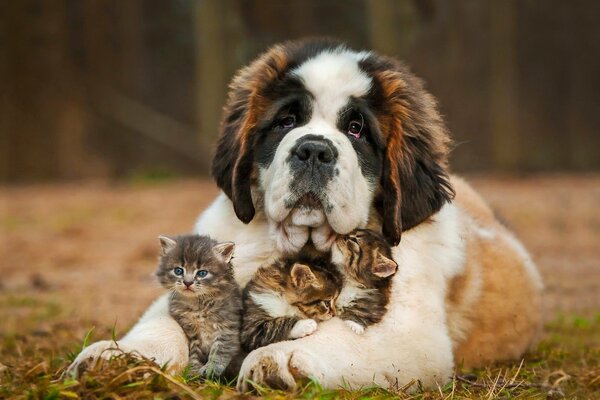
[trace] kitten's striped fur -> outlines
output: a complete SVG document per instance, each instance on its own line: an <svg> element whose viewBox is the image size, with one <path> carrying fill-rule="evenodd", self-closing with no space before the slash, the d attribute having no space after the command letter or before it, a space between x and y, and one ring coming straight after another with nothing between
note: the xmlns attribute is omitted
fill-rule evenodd
<svg viewBox="0 0 600 400"><path fill-rule="evenodd" d="M344 277L344 286L336 302L339 317L346 321L352 321L348 324L356 333L362 333L366 327L381 321L386 311L391 291L391 278L395 273L398 267L392 256L390 247L382 236L370 230L358 229L349 234L338 238L332 249L332 260Z"/></svg>
<svg viewBox="0 0 600 400"><path fill-rule="evenodd" d="M244 312L241 334L242 347L248 351L276 342L293 339L307 335L316 330L317 322L328 319L335 315L334 301L338 294L341 286L341 277L325 258L306 260L300 259L280 259L260 268L245 289L243 294Z"/></svg>
<svg viewBox="0 0 600 400"><path fill-rule="evenodd" d="M169 306L169 313L181 326L189 341L189 365L191 372L205 377L221 375L236 356L241 353L239 338L242 304L240 290L234 279L232 267L230 263L233 250L233 243L218 243L207 236L187 235L174 238L160 236L162 248L159 266L156 274L161 284L171 291ZM238 371L231 371L232 376ZM236 368L232 365L229 370ZM178 275L182 270L184 274Z"/></svg>

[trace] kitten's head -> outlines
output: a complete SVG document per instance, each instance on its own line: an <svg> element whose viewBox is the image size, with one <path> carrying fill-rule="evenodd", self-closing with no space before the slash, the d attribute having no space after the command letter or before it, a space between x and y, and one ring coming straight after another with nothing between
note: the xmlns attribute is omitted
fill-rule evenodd
<svg viewBox="0 0 600 400"><path fill-rule="evenodd" d="M327 320L335 316L335 300L339 293L339 289L341 282L333 275L326 271L297 262L292 265L284 294L288 302L298 308L305 318L309 318L319 321Z"/></svg>
<svg viewBox="0 0 600 400"><path fill-rule="evenodd" d="M390 278L397 271L398 265L393 259L391 248L383 237L373 231L364 229L357 229L349 234L338 237L332 249L332 262L352 278L361 281L373 282L378 280Z"/></svg>
<svg viewBox="0 0 600 400"><path fill-rule="evenodd" d="M190 297L207 295L216 292L221 288L226 287L234 281L232 267L230 263L235 245L231 242L219 243L207 236L191 235L172 237L161 235L159 239L161 247L160 260L156 275L163 286L168 289Z"/></svg>

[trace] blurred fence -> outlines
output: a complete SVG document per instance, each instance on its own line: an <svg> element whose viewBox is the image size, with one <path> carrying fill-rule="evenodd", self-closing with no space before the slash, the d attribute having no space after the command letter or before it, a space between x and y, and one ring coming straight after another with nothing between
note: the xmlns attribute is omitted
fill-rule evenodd
<svg viewBox="0 0 600 400"><path fill-rule="evenodd" d="M431 92L436 95L458 145L453 155L454 170L550 171L563 170L587 171L600 169L600 25L597 21L599 1L565 1L321 0L169 0L21 0L0 2L0 181L11 182L33 180L96 177L126 177L138 174L206 174L227 85L235 70L275 42L312 35L334 36L358 48L370 48L405 59L426 81Z"/></svg>

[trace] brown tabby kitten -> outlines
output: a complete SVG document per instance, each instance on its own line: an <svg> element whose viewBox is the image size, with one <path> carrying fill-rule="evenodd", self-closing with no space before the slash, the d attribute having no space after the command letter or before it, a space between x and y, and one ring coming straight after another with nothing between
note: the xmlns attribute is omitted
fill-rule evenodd
<svg viewBox="0 0 600 400"><path fill-rule="evenodd" d="M280 259L261 267L246 287L243 294L244 308L244 315L241 332L241 340L243 349L248 352L271 343L303 337L311 334L317 330L317 322L329 319L335 315L334 303L342 283L340 276L325 258L307 261L300 258L294 259Z"/></svg>
<svg viewBox="0 0 600 400"><path fill-rule="evenodd" d="M336 265L344 277L344 286L336 301L338 316L347 323L354 332L361 334L370 325L380 322L385 314L391 291L391 278L397 270L398 265L392 258L391 248L382 236L370 230L358 229L345 236L339 236L332 248L332 263Z"/></svg>
<svg viewBox="0 0 600 400"><path fill-rule="evenodd" d="M173 238L165 236L158 237L162 248L158 269L156 274L161 284L171 291L169 302L169 310L174 319L180 324L189 341L189 366L192 373L205 377L220 376L235 356L240 353L239 331L241 322L242 303L240 290L234 279L232 267L230 263L235 245L229 242L219 243L207 236L193 235L186 235Z"/></svg>

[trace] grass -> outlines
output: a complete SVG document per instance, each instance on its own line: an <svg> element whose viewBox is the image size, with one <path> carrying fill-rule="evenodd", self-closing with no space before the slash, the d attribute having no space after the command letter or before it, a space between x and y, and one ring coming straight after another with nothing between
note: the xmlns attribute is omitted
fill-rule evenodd
<svg viewBox="0 0 600 400"><path fill-rule="evenodd" d="M83 322L61 314L53 303L12 296L3 300L2 305L30 311L21 315L18 332L0 331L0 398L29 399L140 399L145 398L164 399L181 398L192 399L244 397L235 391L229 382L203 382L186 373L179 376L170 376L153 363L123 354L106 363L95 366L77 379L63 378L62 373L82 347L98 339L115 337L115 326L83 329ZM519 362L498 364L477 371L459 371L450 383L435 390L421 390L418 382L413 382L402 389L393 391L372 387L352 391L342 388L327 391L314 381L305 382L293 394L262 388L258 389L258 394L270 399L366 399L536 399L557 398L580 399L600 399L600 315L594 318L566 315L557 318L546 326L545 338L536 349ZM39 325L42 319L57 321L40 330ZM413 393L407 393L409 386Z"/></svg>
<svg viewBox="0 0 600 400"><path fill-rule="evenodd" d="M133 359L125 355L118 357L107 366L98 366L77 380L61 379L61 372L81 350L83 344L120 335L159 293L149 275L155 266L157 233L186 232L201 210L208 206L218 193L212 181L180 181L174 172L159 168L140 171L127 179L128 184L101 184L31 185L3 188L0 192L0 388L0 398L35 399L70 398L94 399L179 398L217 398L240 397L229 384L202 382L187 374L172 378L147 361ZM599 260L600 216L598 212L598 177L566 176L533 177L525 179L484 176L470 180L524 242L538 263L546 284L544 303L549 311L570 310L547 325L544 341L521 362L497 364L478 371L459 371L453 381L439 389L422 391L416 381L410 386L417 392L389 391L375 387L352 391L343 389L325 390L315 382L308 382L292 394L263 389L259 392L268 399L307 398L334 399L394 398L405 399L600 399L600 322L598 294L600 290ZM119 315L119 325L115 327L114 315ZM165 208L165 199L173 206Z"/></svg>

